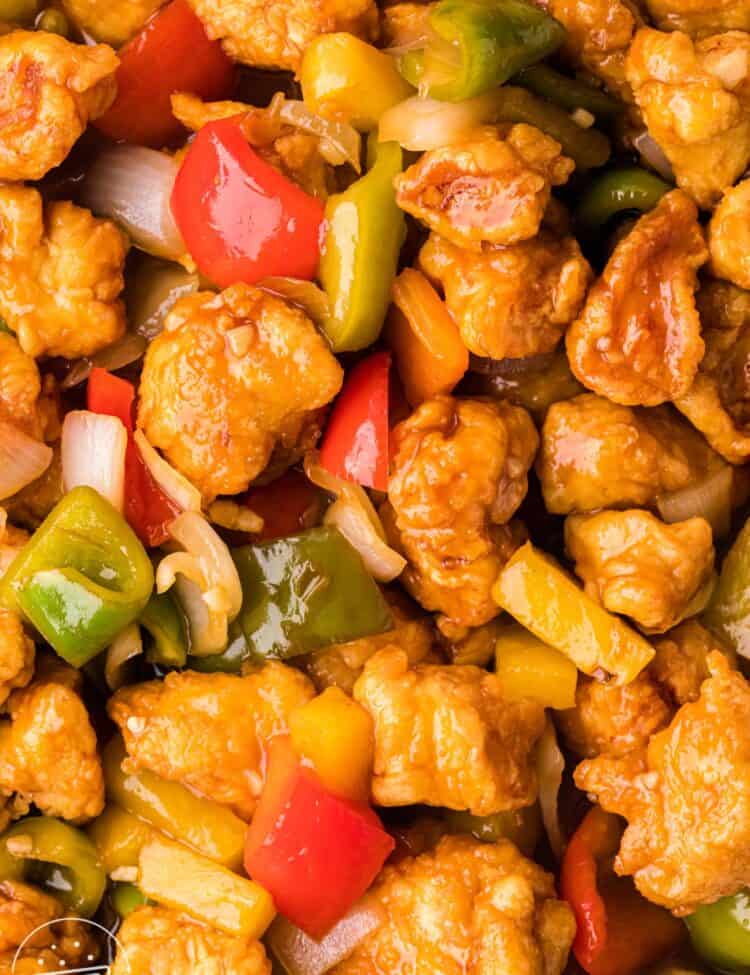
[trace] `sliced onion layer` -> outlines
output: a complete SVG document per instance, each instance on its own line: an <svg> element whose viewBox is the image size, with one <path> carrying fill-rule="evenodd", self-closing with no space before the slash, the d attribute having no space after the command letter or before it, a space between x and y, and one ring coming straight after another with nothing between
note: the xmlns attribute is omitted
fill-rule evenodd
<svg viewBox="0 0 750 975"><path fill-rule="evenodd" d="M134 433L134 440L148 469L161 490L184 511L191 511L200 512L202 500L199 490L186 478L169 464L155 449L150 443L141 429L137 429Z"/></svg>
<svg viewBox="0 0 750 975"><path fill-rule="evenodd" d="M122 422L116 417L83 410L68 412L63 423L61 446L62 469L64 490L69 491L78 486L92 487L119 511L123 511L125 472L125 457L127 445L127 432Z"/></svg>
<svg viewBox="0 0 750 975"><path fill-rule="evenodd" d="M81 384L87 380L93 368L97 367L113 372L141 359L145 353L147 346L146 340L140 335L129 332L121 339L90 357L86 357L78 360L74 363L61 383L59 388L66 390Z"/></svg>
<svg viewBox="0 0 750 975"><path fill-rule="evenodd" d="M140 629L137 623L132 623L125 628L115 639L106 652L104 673L106 682L110 690L116 691L126 682L126 666L129 661L143 653L143 646Z"/></svg>
<svg viewBox="0 0 750 975"><path fill-rule="evenodd" d="M10 497L37 479L50 465L53 455L52 449L40 441L28 436L11 423L0 419L0 500Z"/></svg>
<svg viewBox="0 0 750 975"><path fill-rule="evenodd" d="M379 126L379 141L395 141L407 150L421 152L457 143L472 137L482 125L492 120L496 104L491 92L472 99L455 103L440 101L415 95L403 101L386 111L381 118Z"/></svg>
<svg viewBox="0 0 750 975"><path fill-rule="evenodd" d="M537 775L539 783L539 800L543 823L553 852L560 861L564 848L564 840L559 813L559 794L566 762L558 745L556 732L551 719L547 717L544 731L537 745Z"/></svg>
<svg viewBox="0 0 750 975"><path fill-rule="evenodd" d="M299 130L318 137L320 152L324 159L332 165L336 166L348 163L359 173L361 169L361 136L349 123L324 118L316 114L302 101L286 99L280 92L272 101L269 107L270 112L277 112L280 119Z"/></svg>
<svg viewBox="0 0 750 975"><path fill-rule="evenodd" d="M711 524L715 537L720 538L728 535L731 519L733 482L733 469L727 465L703 479L677 491L662 495L657 498L657 508L662 519L669 524L687 520L693 517L702 517Z"/></svg>
<svg viewBox="0 0 750 975"><path fill-rule="evenodd" d="M130 274L127 281L126 300L128 320L133 331L150 342L162 331L164 319L177 300L201 289L200 275L190 272L180 265L175 263L144 256Z"/></svg>

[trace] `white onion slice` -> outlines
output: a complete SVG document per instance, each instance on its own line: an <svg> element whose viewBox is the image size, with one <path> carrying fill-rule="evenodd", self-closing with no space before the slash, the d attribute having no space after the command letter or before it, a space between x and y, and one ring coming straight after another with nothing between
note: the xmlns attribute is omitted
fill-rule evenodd
<svg viewBox="0 0 750 975"><path fill-rule="evenodd" d="M126 680L126 664L132 659L143 653L143 647L140 630L138 623L131 623L117 636L107 650L105 660L104 674L107 685L112 691L118 690Z"/></svg>
<svg viewBox="0 0 750 975"><path fill-rule="evenodd" d="M163 152L139 146L118 145L106 150L97 157L88 171L82 189L82 201L95 213L113 219L123 227L137 247L156 256L178 261L185 253L186 249L171 211L170 200L178 165L172 157Z"/></svg>
<svg viewBox="0 0 750 975"><path fill-rule="evenodd" d="M128 277L126 295L128 320L133 331L150 342L162 331L164 319L177 300L200 290L201 282L199 275L190 272L180 265L150 257L142 257Z"/></svg>
<svg viewBox="0 0 750 975"><path fill-rule="evenodd" d="M175 592L188 621L191 654L198 656L212 655L223 651L228 644L228 621L226 613L216 613L211 611L204 598L204 593L200 586L181 574L175 581Z"/></svg>
<svg viewBox="0 0 750 975"><path fill-rule="evenodd" d="M213 502L208 509L208 516L213 523L230 530L254 534L260 533L263 529L263 518L246 506L230 500L222 499Z"/></svg>
<svg viewBox="0 0 750 975"><path fill-rule="evenodd" d="M148 469L162 491L184 511L195 511L200 512L202 500L199 490L186 478L169 464L156 450L150 443L141 429L137 429L134 433L134 440Z"/></svg>
<svg viewBox="0 0 750 975"><path fill-rule="evenodd" d="M27 435L10 423L0 419L0 500L10 497L35 480L49 467L53 456L53 450L43 443Z"/></svg>
<svg viewBox="0 0 750 975"><path fill-rule="evenodd" d="M644 161L654 170L667 181L674 183L675 178L671 163L662 149L647 130L643 130L633 140L633 144Z"/></svg>
<svg viewBox="0 0 750 975"><path fill-rule="evenodd" d="M330 302L327 294L320 288L312 282L286 277L271 276L263 279L256 286L263 290L282 297L302 309L315 324L323 329L330 316Z"/></svg>
<svg viewBox="0 0 750 975"><path fill-rule="evenodd" d="M397 104L385 112L381 118L378 131L380 141L396 141L404 148L411 151L425 151L460 142L474 135L480 126L492 120L496 107L496 100L491 92L475 98L456 103L440 101L415 95Z"/></svg>
<svg viewBox="0 0 750 975"><path fill-rule="evenodd" d="M172 538L188 552L196 557L207 584L207 590L222 589L226 595L229 619L234 619L240 611L242 604L242 589L237 569L226 544L201 514L191 511L186 511L179 515L170 525L168 530Z"/></svg>
<svg viewBox="0 0 750 975"><path fill-rule="evenodd" d="M656 503L661 519L670 524L687 520L693 517L702 517L711 524L715 538L725 537L730 530L733 483L733 469L727 465L702 480L681 489L658 497Z"/></svg>
<svg viewBox="0 0 750 975"><path fill-rule="evenodd" d="M551 719L547 717L544 731L537 745L536 755L539 786L539 799L543 823L553 852L559 861L564 851L564 840L559 815L559 806L558 799L565 765L565 761L557 741L556 731Z"/></svg>
<svg viewBox="0 0 750 975"><path fill-rule="evenodd" d="M125 470L125 456L127 445L127 432L122 422L116 417L83 410L68 412L63 423L61 446L63 485L66 492L83 485L93 488L119 511L123 510Z"/></svg>
<svg viewBox="0 0 750 975"><path fill-rule="evenodd" d="M74 363L60 385L61 390L71 389L87 380L93 367L105 368L109 371L115 371L140 359L144 354L147 347L147 340L140 335L128 331L123 338L90 357L83 358Z"/></svg>
<svg viewBox="0 0 750 975"><path fill-rule="evenodd" d="M277 112L280 119L300 130L319 138L321 156L334 167L348 162L358 174L361 170L361 136L350 124L320 117L301 101L287 99L281 94L274 98L269 107L269 112Z"/></svg>

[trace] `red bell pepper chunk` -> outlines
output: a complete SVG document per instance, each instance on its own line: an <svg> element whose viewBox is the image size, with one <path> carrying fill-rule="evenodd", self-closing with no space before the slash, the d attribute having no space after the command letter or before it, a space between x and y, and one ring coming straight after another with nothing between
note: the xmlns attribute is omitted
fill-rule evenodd
<svg viewBox="0 0 750 975"><path fill-rule="evenodd" d="M389 373L391 358L389 352L377 352L360 362L352 369L334 406L327 425L320 451L320 462L325 469L337 476L385 492L388 486L389 420Z"/></svg>
<svg viewBox="0 0 750 975"><path fill-rule="evenodd" d="M367 804L338 797L327 791L311 769L301 765L286 735L272 739L269 750L267 780L247 835L244 865L248 874L270 892L279 911L313 938L321 938L364 895L394 848L394 840L383 828L376 814Z"/></svg>
<svg viewBox="0 0 750 975"><path fill-rule="evenodd" d="M267 276L287 276L310 280L316 273L320 251L320 231L325 211L321 201L309 195L261 158L248 144L237 117L209 123L200 130L190 147L177 174L171 200L172 211L188 250L204 274L217 285L225 287L238 282L254 283Z"/></svg>
<svg viewBox="0 0 750 975"><path fill-rule="evenodd" d="M173 0L148 21L139 33L119 51L120 65L116 75L118 91L115 101L108 111L95 122L96 127L112 139L159 148L174 139L184 130L172 113L170 97L176 91L190 92L208 100L224 98L231 94L234 83L234 66L218 42L209 39L202 24L186 0Z"/></svg>
<svg viewBox="0 0 750 975"><path fill-rule="evenodd" d="M133 406L135 399L135 390L132 384L100 368L93 368L89 377L87 388L87 406L90 411L118 417L124 424L129 434L125 460L125 496L124 513L127 521L145 545L151 547L161 544L169 537L168 526L180 512L180 507L162 491L146 465L133 438Z"/></svg>
<svg viewBox="0 0 750 975"><path fill-rule="evenodd" d="M570 840L562 864L560 882L561 894L573 909L578 929L573 945L573 952L580 966L590 975L637 975L677 947L686 937L684 925L667 911L642 897L629 877L619 877L614 874L612 863L620 842L622 827L618 818L595 806L586 816Z"/></svg>
<svg viewBox="0 0 750 975"><path fill-rule="evenodd" d="M322 492L301 471L290 469L278 478L267 484L251 488L245 498L246 506L263 518L264 526L257 540L270 540L294 534L314 526L322 510Z"/></svg>

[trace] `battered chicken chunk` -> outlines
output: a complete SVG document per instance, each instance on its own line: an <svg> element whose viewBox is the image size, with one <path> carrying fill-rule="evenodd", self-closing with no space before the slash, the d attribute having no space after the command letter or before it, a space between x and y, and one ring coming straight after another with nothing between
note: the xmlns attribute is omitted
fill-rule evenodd
<svg viewBox="0 0 750 975"><path fill-rule="evenodd" d="M24 801L33 802L44 814L78 822L88 820L98 815L104 807L104 787L102 769L97 750L97 741L86 707L76 691L65 684L43 677L23 689L14 691L7 702L10 719L0 723L0 791L7 794L17 793Z"/></svg>
<svg viewBox="0 0 750 975"><path fill-rule="evenodd" d="M25 634L21 619L16 613L0 608L0 705L4 704L13 689L26 686L33 676L35 649L33 641Z"/></svg>
<svg viewBox="0 0 750 975"><path fill-rule="evenodd" d="M736 666L736 654L718 641L713 634L694 618L684 622L654 642L655 656L648 669L652 678L660 686L663 696L677 707L698 699L703 681L709 677L708 658L711 653L719 652L725 655L732 666Z"/></svg>
<svg viewBox="0 0 750 975"><path fill-rule="evenodd" d="M178 300L166 317L163 331L149 346L141 378L138 423L152 444L164 451L169 461L201 490L207 501L219 494L235 494L244 490L266 466L275 447L293 448L313 412L331 401L341 387L344 372L309 318L299 309L268 293L239 283L218 294L203 291Z"/></svg>
<svg viewBox="0 0 750 975"><path fill-rule="evenodd" d="M575 563L575 571L584 583L585 591L611 612L630 616L645 633L663 633L686 617L703 611L709 595L715 556L711 526L705 519L697 517L667 525L648 511L631 509L624 511L605 511L594 514L568 516L565 525L565 541L568 554Z"/></svg>
<svg viewBox="0 0 750 975"><path fill-rule="evenodd" d="M5 419L30 435L34 435L38 432L40 424L37 414L37 405L41 390L41 380L38 368L33 358L23 352L15 336L0 331L0 419Z"/></svg>
<svg viewBox="0 0 750 975"><path fill-rule="evenodd" d="M119 62L113 50L105 45L91 46L71 43L57 34L16 30L0 38L0 180L17 181L39 179L64 160L90 120L102 115L113 102L116 92L115 72Z"/></svg>
<svg viewBox="0 0 750 975"><path fill-rule="evenodd" d="M500 359L507 357L520 358L551 351L582 307L592 272L573 237L558 238L543 230L537 237L506 247L489 247L479 253L459 247L433 232L420 252L419 261L422 271L444 290L447 307L457 324L464 342L475 355Z"/></svg>
<svg viewBox="0 0 750 975"><path fill-rule="evenodd" d="M225 50L233 59L255 67L294 70L298 68L306 46L318 35L333 32L349 32L367 41L375 41L379 32L379 14L374 0L188 0L204 25L210 38L221 40Z"/></svg>
<svg viewBox="0 0 750 975"><path fill-rule="evenodd" d="M724 654L713 652L708 658L709 678L702 686L699 700L682 706L668 728L651 737L648 748L622 757L603 756L582 763L575 772L576 785L596 797L605 809L623 816L628 822L614 867L619 874L632 875L639 890L649 899L672 910L678 916L689 914L702 904L710 903L747 885L750 878L750 688L741 673L732 670Z"/></svg>
<svg viewBox="0 0 750 975"><path fill-rule="evenodd" d="M26 532L14 526L8 522L6 510L0 506L0 579L30 536Z"/></svg>
<svg viewBox="0 0 750 975"><path fill-rule="evenodd" d="M531 805L537 797L537 782L534 768L533 747L544 729L544 709L530 698L511 703L503 698L500 679L480 668L471 666L421 664L411 667L406 653L395 646L379 652L369 660L354 688L354 696L372 715L375 732L375 751L372 790L374 802L382 806L401 806L419 803L469 811L481 816Z"/></svg>
<svg viewBox="0 0 750 975"><path fill-rule="evenodd" d="M43 209L42 198L33 187L0 186L0 313L17 335L21 348L30 356L54 355L72 359L92 354L119 339L125 331L124 307L119 298L123 285L123 267L128 246L124 236L112 221L94 218L90 212L67 201L51 203Z"/></svg>
<svg viewBox="0 0 750 975"><path fill-rule="evenodd" d="M750 293L727 282L710 279L701 286L697 299L706 351L694 381L689 390L675 401L675 405L706 438L713 448L732 464L743 464L750 456Z"/></svg>
<svg viewBox="0 0 750 975"><path fill-rule="evenodd" d="M584 394L552 405L543 424L540 451L537 468L547 509L552 513L588 512L600 508L623 508L653 505L659 494L678 490L722 468L725 464L697 432L666 406L644 409L624 407L592 394Z"/></svg>
<svg viewBox="0 0 750 975"><path fill-rule="evenodd" d="M750 155L750 34L743 31L728 31L695 42L683 32L663 33L650 29L641 29L637 34L627 56L627 77L650 133L669 159L679 186L703 208L710 208L746 169Z"/></svg>
<svg viewBox="0 0 750 975"><path fill-rule="evenodd" d="M425 609L441 612L440 628L478 626L492 619L499 611L490 591L499 571L521 540L508 522L527 493L527 474L538 445L538 436L530 417L522 408L499 402L444 397L427 401L392 431L392 471L384 514L387 533L409 561L400 581Z"/></svg>
<svg viewBox="0 0 750 975"><path fill-rule="evenodd" d="M512 125L505 136L490 130L479 139L428 151L395 180L397 202L400 207L420 220L445 239L459 246L480 250L483 242L506 245L529 239L537 234L554 186L564 185L574 168L573 161L562 155L560 144L529 124Z"/></svg>
<svg viewBox="0 0 750 975"><path fill-rule="evenodd" d="M744 289L750 288L750 225L750 178L726 190L709 223L708 240L711 261L710 270L715 276L731 282Z"/></svg>
<svg viewBox="0 0 750 975"><path fill-rule="evenodd" d="M434 850L384 868L373 893L385 913L385 922L356 948L352 955L331 970L331 975L373 975L401 971L416 975L560 975L565 966L575 930L574 916L566 903L556 899L554 877L520 854L509 840L486 845L468 837L444 837Z"/></svg>
<svg viewBox="0 0 750 975"><path fill-rule="evenodd" d="M265 744L272 736L286 731L289 714L315 696L313 686L303 673L273 661L259 671L244 677L217 673L172 672L162 681L153 681L121 688L110 700L108 707L111 718L121 728L128 756L122 768L132 771L147 769L168 780L180 782L197 792L218 802L230 805L244 818L251 818L262 787Z"/></svg>
<svg viewBox="0 0 750 975"><path fill-rule="evenodd" d="M572 372L586 387L618 404L653 406L682 395L689 389L704 353L694 295L697 284L697 269L709 258L694 204L687 195L678 190L666 194L655 209L640 218L628 235L618 243L604 271L590 291L581 316L571 326L566 337L566 346Z"/></svg>
<svg viewBox="0 0 750 975"><path fill-rule="evenodd" d="M679 30L696 37L704 37L730 30L750 30L750 6L746 0L646 0L647 7L653 21L658 28L665 31Z"/></svg>
<svg viewBox="0 0 750 975"><path fill-rule="evenodd" d="M246 942L195 922L180 913L166 908L146 906L138 909L126 919L117 934L119 947L110 975L212 975L271 975L271 965L260 942Z"/></svg>
<svg viewBox="0 0 750 975"><path fill-rule="evenodd" d="M164 4L166 0L62 0L62 7L69 18L79 30L100 41L119 47L131 38L146 22L152 14Z"/></svg>

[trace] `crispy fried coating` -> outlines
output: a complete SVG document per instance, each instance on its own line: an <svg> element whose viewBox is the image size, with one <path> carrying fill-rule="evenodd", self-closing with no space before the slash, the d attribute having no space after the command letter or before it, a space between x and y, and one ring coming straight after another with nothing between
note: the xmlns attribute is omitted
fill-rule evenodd
<svg viewBox="0 0 750 975"><path fill-rule="evenodd" d="M733 283L744 290L750 288L750 179L746 179L734 186L727 189L712 215L708 228L708 243L710 254L710 270L713 275Z"/></svg>
<svg viewBox="0 0 750 975"><path fill-rule="evenodd" d="M656 27L664 31L680 30L694 37L704 37L730 30L750 30L750 4L745 0L646 0L647 9Z"/></svg>
<svg viewBox="0 0 750 975"><path fill-rule="evenodd" d="M582 763L575 772L576 785L597 798L603 808L624 817L628 822L614 866L618 873L632 876L641 894L681 916L740 889L750 882L750 688L741 673L732 669L725 655L713 651L708 658L709 679L703 683L698 701L683 705L667 728L651 737L648 748L620 757L602 756Z"/></svg>
<svg viewBox="0 0 750 975"><path fill-rule="evenodd" d="M24 687L29 683L33 675L35 654L34 642L25 634L21 618L14 612L0 608L0 705L4 704L13 689Z"/></svg>
<svg viewBox="0 0 750 975"><path fill-rule="evenodd" d="M522 408L487 400L455 399L444 395L424 403L392 431L393 454L387 506L383 509L388 536L401 548L409 563L400 580L424 608L442 613L439 625L477 626L489 621L500 611L489 592L501 567L521 540L509 522L527 492L527 474L538 445L538 436L529 415Z"/></svg>
<svg viewBox="0 0 750 975"><path fill-rule="evenodd" d="M375 753L372 792L376 805L399 806L419 803L456 809L468 809L478 816L530 806L536 799L537 785L532 748L544 730L544 709L533 700L505 701L498 678L475 666L438 666L426 664L410 666L407 654L395 646L380 651L368 661L354 689L354 697L372 715L375 731Z"/></svg>
<svg viewBox="0 0 750 975"><path fill-rule="evenodd" d="M419 263L423 271L444 291L446 304L458 327L465 345L476 355L498 359L509 357L521 358L551 351L581 309L592 272L574 237L559 238L543 230L537 237L506 247L490 247L479 253L458 246L432 232L419 254Z"/></svg>
<svg viewBox="0 0 750 975"><path fill-rule="evenodd" d="M550 407L543 425L537 471L548 511L557 514L592 511L599 508L627 508L653 505L659 494L678 490L722 468L724 462L692 427L665 405L648 409L621 406L591 394L584 394L568 400L556 402Z"/></svg>
<svg viewBox="0 0 750 975"><path fill-rule="evenodd" d="M683 32L664 33L645 27L637 33L627 56L627 76L649 131L672 165L678 185L703 208L710 208L744 171L750 159L750 34L743 31L729 31L694 41Z"/></svg>
<svg viewBox="0 0 750 975"><path fill-rule="evenodd" d="M489 129L478 139L428 151L415 163L395 179L396 199L399 206L455 245L481 251L483 243L507 245L534 237L539 230L553 187L564 184L574 169L573 161L562 155L560 144L531 125L519 124L512 126L505 135Z"/></svg>
<svg viewBox="0 0 750 975"><path fill-rule="evenodd" d="M263 783L265 745L272 736L286 731L289 714L315 696L313 686L301 672L277 662L271 662L260 670L245 677L216 673L172 672L162 681L152 681L122 688L109 700L108 709L112 719L122 732L128 756L122 766L127 770L147 769L168 780L180 782L204 796L233 807L245 819L252 817Z"/></svg>
<svg viewBox="0 0 750 975"><path fill-rule="evenodd" d="M604 271L590 291L583 311L567 332L566 346L572 372L586 387L618 404L654 406L684 394L692 383L705 350L694 295L697 285L697 269L707 260L708 254L694 203L681 190L666 194L654 210L641 217L626 237L618 243Z"/></svg>
<svg viewBox="0 0 750 975"><path fill-rule="evenodd" d="M62 0L62 7L69 18L77 28L97 40L118 47L128 41L165 2L165 0Z"/></svg>
<svg viewBox="0 0 750 975"><path fill-rule="evenodd" d="M115 72L119 62L113 50L105 45L90 46L72 43L53 33L16 30L0 38L0 180L15 181L39 179L64 160L90 120L102 115L116 97Z"/></svg>
<svg viewBox="0 0 750 975"><path fill-rule="evenodd" d="M52 203L43 208L41 195L32 187L0 185L0 313L17 335L22 350L31 357L54 355L71 359L92 354L119 339L125 331L125 311L119 296L123 288L123 268L128 245L124 236L112 221L94 218L90 212L67 201Z"/></svg>
<svg viewBox="0 0 750 975"><path fill-rule="evenodd" d="M151 443L211 501L217 494L235 494L243 490L267 466L275 447L292 448L305 431L312 413L332 400L342 385L343 371L313 324L303 311L268 293L240 283L220 293L200 292L178 300L166 317L163 331L149 346L141 377L138 423Z"/></svg>
<svg viewBox="0 0 750 975"><path fill-rule="evenodd" d="M7 420L31 435L38 431L40 426L37 410L38 401L41 394L41 380L38 368L33 358L23 352L15 336L0 331L0 418Z"/></svg>
<svg viewBox="0 0 750 975"><path fill-rule="evenodd" d="M559 975L563 971L575 931L574 916L566 903L556 899L553 876L520 854L510 841L484 844L468 837L444 837L435 849L385 868L374 888L374 896L385 913L385 922L356 948L353 954L331 970L331 975L380 975L385 972L407 972L411 975Z"/></svg>

